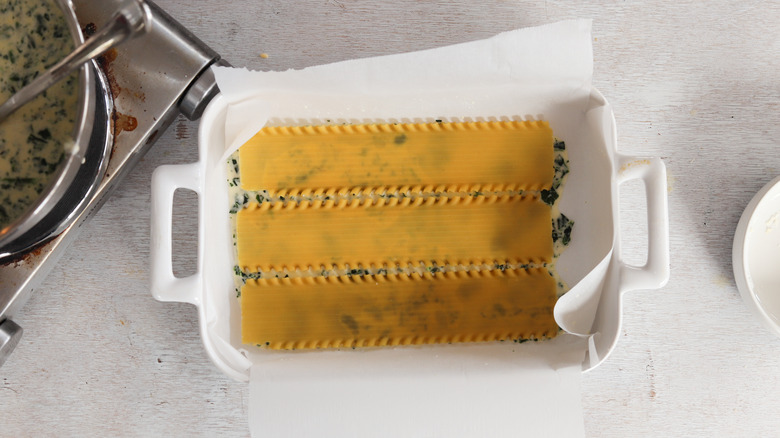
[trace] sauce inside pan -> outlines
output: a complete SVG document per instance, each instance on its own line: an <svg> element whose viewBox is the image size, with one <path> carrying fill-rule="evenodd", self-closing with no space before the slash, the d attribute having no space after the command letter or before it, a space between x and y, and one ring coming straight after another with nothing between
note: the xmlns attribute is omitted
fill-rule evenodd
<svg viewBox="0 0 780 438"><path fill-rule="evenodd" d="M56 84L0 124L0 229L4 228L25 211L39 196L47 186L58 167L73 144L78 98L78 76L76 72L71 77ZM57 4L52 0L5 0L0 7L0 102L4 101L51 65L63 58L73 49L73 42L64 17Z"/></svg>

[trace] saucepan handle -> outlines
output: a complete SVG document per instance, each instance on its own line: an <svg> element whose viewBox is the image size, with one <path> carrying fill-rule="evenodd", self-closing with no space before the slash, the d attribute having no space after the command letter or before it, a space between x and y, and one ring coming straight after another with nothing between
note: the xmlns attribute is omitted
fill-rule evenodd
<svg viewBox="0 0 780 438"><path fill-rule="evenodd" d="M160 301L168 301L183 302L199 305L201 294L201 287L199 271L188 277L176 277L173 272L172 236L173 200L175 190L181 188L192 190L201 195L198 163L179 165L164 165L159 167L153 172L151 187L151 246L150 250L151 288L153 297Z"/></svg>
<svg viewBox="0 0 780 438"><path fill-rule="evenodd" d="M618 186L630 180L638 179L644 182L647 206L647 223L648 227L647 260L643 266L634 266L621 261L621 291L644 289L657 289L663 287L668 281L670 274L670 263L668 209L666 168L662 160L658 157L648 158L633 157L618 155L616 162L618 170Z"/></svg>

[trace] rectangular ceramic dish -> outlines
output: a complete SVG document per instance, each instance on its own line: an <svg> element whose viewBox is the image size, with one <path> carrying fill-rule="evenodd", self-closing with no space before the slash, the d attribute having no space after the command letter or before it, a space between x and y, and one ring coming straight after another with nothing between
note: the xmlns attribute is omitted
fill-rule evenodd
<svg viewBox="0 0 780 438"><path fill-rule="evenodd" d="M575 221L571 244L558 263L559 273L573 289L556 304L555 314L558 324L568 332L589 337L590 341L583 369L591 369L605 359L617 341L621 320L620 297L627 290L659 288L668 280L669 262L665 167L660 159L629 157L617 153L615 121L610 106L597 90L592 90L587 106L567 107L566 101L531 108L517 103L517 97L500 90L480 91L479 98L468 101L470 110L491 117L501 114L511 117L537 117L549 120L555 135L566 142L571 171L560 205L562 212ZM266 351L241 344L240 304L236 296L233 275L234 258L228 212L230 205L226 180L225 131L228 103L222 95L209 104L202 118L199 134L199 160L191 164L162 166L155 171L152 182L151 250L152 290L155 299L191 303L199 308L201 336L206 349L216 365L232 378L247 381L251 367L295 352ZM641 179L646 186L649 233L647 265L640 267L630 266L621 261L618 219L618 192L620 184L631 179ZM193 190L199 196L198 273L185 278L176 278L172 271L171 223L173 193L178 188ZM304 93L276 94L246 95L247 99L265 99L276 102L274 119L304 121L327 117L356 121L350 114L373 101L369 95L341 96L329 104L318 96L308 96ZM395 349L399 355L436 355L440 345ZM429 98L440 100L441 108L448 108L448 99L463 98L438 95ZM321 351L308 352L312 366L316 366ZM349 360L348 353L338 360Z"/></svg>

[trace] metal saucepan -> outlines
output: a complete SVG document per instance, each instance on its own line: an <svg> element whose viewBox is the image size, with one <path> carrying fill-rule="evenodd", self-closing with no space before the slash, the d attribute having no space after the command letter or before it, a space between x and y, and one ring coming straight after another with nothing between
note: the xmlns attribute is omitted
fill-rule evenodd
<svg viewBox="0 0 780 438"><path fill-rule="evenodd" d="M71 4L69 0L49 0L52 14L61 12L67 24L71 39L77 50L51 69L62 78L69 68L68 62L76 67L80 64L78 82L78 108L72 135L73 145L67 148L63 159L49 178L49 182L37 198L19 215L12 218L0 231L0 262L28 251L46 241L68 227L83 210L98 187L108 163L110 143L110 105L109 95L102 74L92 62L84 62L104 52L133 34L149 28L150 10L142 0L125 0L120 6L119 11L106 26L86 43ZM32 83L13 96L11 102L36 85L49 86L59 80L50 76L51 71L39 75ZM57 32L45 27L41 39L58 37ZM38 114L42 119L47 114ZM34 46L26 50L37 50ZM48 108L44 111L55 111Z"/></svg>
<svg viewBox="0 0 780 438"><path fill-rule="evenodd" d="M87 64L79 70L78 83L78 108L73 131L74 145L70 148L56 170L50 177L49 183L34 202L20 215L14 219L0 231L0 260L30 249L48 237L48 230L36 229L38 224L53 212L59 200L63 198L71 185L76 181L76 176L79 175L78 184L94 185L98 174L105 170L106 160L102 158L87 160L95 113L96 92L96 67ZM80 27L70 4L65 0L54 0L67 23L73 45L78 46L84 42ZM92 168L88 175L84 174L87 167ZM47 66L40 66L42 70Z"/></svg>
<svg viewBox="0 0 780 438"><path fill-rule="evenodd" d="M140 38L123 45L102 60L100 69L89 67L94 79L95 108L87 154L72 183L46 216L12 245L3 243L0 248L7 256L0 256L0 367L22 335L22 328L13 322L13 318L77 237L79 228L92 216L167 127L181 114L193 121L198 119L206 105L218 92L210 66L214 64L227 65L218 54L149 0L144 0L152 15L150 31ZM125 0L74 0L75 10L80 23L89 31L92 23L98 23L97 32L108 27L101 24L110 22L112 14L121 9ZM112 120L131 119L138 124L132 127L120 124L112 127ZM105 172L97 165L102 160L108 161ZM18 250L36 241L41 242L26 250ZM92 175L99 176L96 184L85 183L93 180ZM132 91L119 94L122 89ZM96 32L89 39L98 37ZM43 0L28 0L36 3Z"/></svg>

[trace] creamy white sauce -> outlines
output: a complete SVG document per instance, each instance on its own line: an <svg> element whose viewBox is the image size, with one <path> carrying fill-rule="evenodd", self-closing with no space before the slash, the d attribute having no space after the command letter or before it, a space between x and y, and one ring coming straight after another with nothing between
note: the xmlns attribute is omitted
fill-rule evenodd
<svg viewBox="0 0 780 438"><path fill-rule="evenodd" d="M77 113L78 91L77 73L56 84L35 99L0 123L0 229L4 228L24 212L39 196L49 183L52 176L72 146ZM4 0L0 6L0 102L5 101L47 68L66 56L73 48L72 38L61 10L52 0Z"/></svg>

